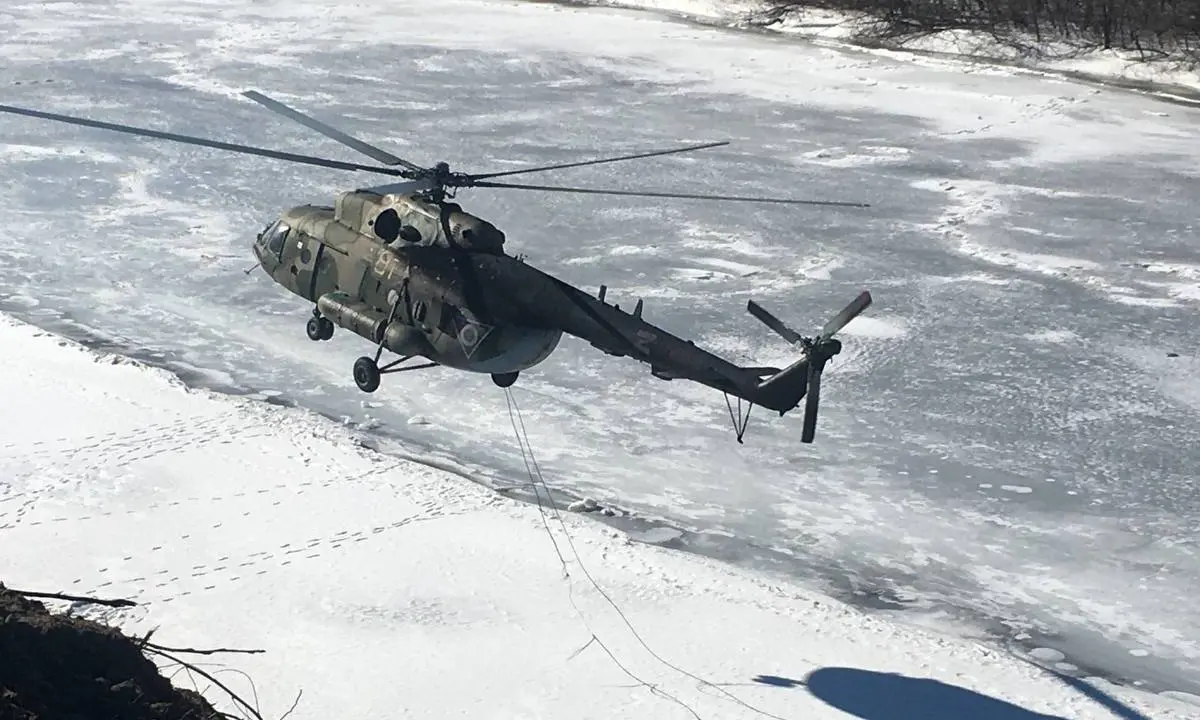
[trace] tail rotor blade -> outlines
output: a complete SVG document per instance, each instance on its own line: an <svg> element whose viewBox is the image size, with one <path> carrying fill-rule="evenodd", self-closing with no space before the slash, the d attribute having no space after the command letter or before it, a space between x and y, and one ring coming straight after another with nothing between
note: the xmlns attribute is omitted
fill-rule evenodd
<svg viewBox="0 0 1200 720"><path fill-rule="evenodd" d="M823 328L817 342L822 342L829 339L869 306L872 302L872 298L869 292L865 290L852 301L837 315L830 319Z"/></svg>
<svg viewBox="0 0 1200 720"><path fill-rule="evenodd" d="M747 311L790 343L795 344L801 342L802 336L787 326L781 321L753 300L749 300L747 306Z"/></svg>
<svg viewBox="0 0 1200 720"><path fill-rule="evenodd" d="M818 415L821 375L823 370L817 369L815 365L810 363L808 371L808 388L806 394L806 401L802 432L801 443L813 443Z"/></svg>

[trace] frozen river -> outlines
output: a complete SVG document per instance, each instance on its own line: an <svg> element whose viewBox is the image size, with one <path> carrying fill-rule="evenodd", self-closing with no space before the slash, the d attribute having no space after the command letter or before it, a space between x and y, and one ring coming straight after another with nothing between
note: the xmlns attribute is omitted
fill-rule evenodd
<svg viewBox="0 0 1200 720"><path fill-rule="evenodd" d="M416 162L477 172L725 138L733 145L690 155L547 173L537 182L870 202L870 209L806 208L467 190L457 200L507 232L509 251L583 288L609 287L609 298L625 305L644 297L646 319L744 365L787 362L790 348L743 311L752 296L802 331L812 331L864 287L876 304L842 333L845 349L826 373L817 443L799 444L801 411L782 419L756 410L744 446L735 443L721 394L696 385L660 382L633 360L609 358L573 338L515 387L533 448L550 485L689 531L689 548L804 575L834 591L961 631L1057 649L1082 670L1200 694L1200 561L1196 549L1200 520L1200 251L1196 244L1200 112L1115 90L948 63L913 63L683 24L636 13L469 0L418 0L371 9L315 0L247 1L10 4L0 11L2 102L297 152L360 160L348 150L237 96L254 87ZM487 378L444 370L388 377L367 407L349 372L366 345L344 333L318 346L303 334L309 308L247 268L254 234L286 206L331 203L335 193L376 179L0 115L0 186L7 200L0 307L50 326L65 319L214 387L276 392L306 406L384 431L394 444L500 486L526 482L503 393Z"/></svg>

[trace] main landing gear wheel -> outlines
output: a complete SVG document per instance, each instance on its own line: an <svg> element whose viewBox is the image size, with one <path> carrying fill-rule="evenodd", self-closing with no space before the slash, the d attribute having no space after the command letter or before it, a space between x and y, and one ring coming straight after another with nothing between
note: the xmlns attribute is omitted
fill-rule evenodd
<svg viewBox="0 0 1200 720"><path fill-rule="evenodd" d="M380 370L375 360L369 357L363 356L356 360L353 367L353 376L356 384L361 391L371 393L379 388L381 376Z"/></svg>
<svg viewBox="0 0 1200 720"><path fill-rule="evenodd" d="M491 375L494 383L501 388L507 388L514 384L518 378L519 374L518 372L512 372L508 373L500 373Z"/></svg>
<svg viewBox="0 0 1200 720"><path fill-rule="evenodd" d="M334 331L334 323L327 318L321 317L311 317L306 324L306 332L309 338L314 341L324 341L332 338Z"/></svg>

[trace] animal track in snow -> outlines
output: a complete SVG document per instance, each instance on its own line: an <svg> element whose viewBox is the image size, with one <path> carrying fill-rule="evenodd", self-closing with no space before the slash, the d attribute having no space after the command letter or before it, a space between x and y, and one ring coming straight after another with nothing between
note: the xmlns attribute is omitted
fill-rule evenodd
<svg viewBox="0 0 1200 720"><path fill-rule="evenodd" d="M165 568L119 579L107 578L108 568L98 571L103 580L81 594L100 595L113 592L108 588L118 587L130 589L121 591L121 596L133 599L147 595L160 595L156 600L166 602L190 594L195 590L182 590L169 594L153 593L171 588L193 587L202 582L202 590L213 590L220 584L265 575L273 568L285 567L303 559L317 559L348 545L365 542L380 535L415 523L466 514L476 509L471 507L448 508L435 497L418 502L422 509L396 521L363 529L351 530L347 529L297 542L284 543L271 550L254 551L241 556L223 555L212 564L202 563L192 565L186 570ZM76 579L73 584L81 584L83 579Z"/></svg>
<svg viewBox="0 0 1200 720"><path fill-rule="evenodd" d="M119 467L159 455L217 442L227 444L236 440L231 434L220 432L222 426L230 421L230 415L222 413L205 418L185 417L170 422L82 437L67 437L29 443L14 443L0 444L0 451L22 450L27 452L5 454L19 459L50 456L50 463L59 468L64 464L80 462L85 467ZM263 430L238 431L237 439L263 435Z"/></svg>
<svg viewBox="0 0 1200 720"><path fill-rule="evenodd" d="M1007 216L1009 199L1022 194L1034 194L1049 197L1088 197L1083 193L962 179L927 179L913 182L912 186L919 189L945 193L949 201L946 208L936 220L927 226L950 242L955 250L993 265L1027 273L1063 279L1099 290L1114 301L1130 305L1174 306L1181 300L1200 299L1200 291L1192 299L1186 291L1171 293L1175 299L1149 296L1139 289L1114 283L1102 276L1107 267L1091 260L987 246L979 242L971 231L971 227L992 227L998 219ZM1153 282L1144 282L1146 288L1155 287Z"/></svg>
<svg viewBox="0 0 1200 720"><path fill-rule="evenodd" d="M22 522L27 514L34 508L38 501L38 495L31 493L20 493L0 498L0 531L14 527Z"/></svg>
<svg viewBox="0 0 1200 720"><path fill-rule="evenodd" d="M165 510L195 503L203 505L211 503L236 501L255 496L271 496L279 494L294 496L302 495L311 490L328 488L348 483L360 483L370 477L393 469L393 464L373 467L353 475L332 475L322 480L312 480L278 483L270 486L230 493L191 496L170 501L154 502L131 509L117 511L107 510L69 516L59 516L25 522L26 526L32 527L55 523L88 521L96 519L139 515L149 511ZM37 502L37 496L26 492L26 498L15 512L4 511L4 499L0 499L0 519L12 515L12 521L0 525L0 530L15 526ZM390 484L366 483L368 489L395 490ZM284 501L276 499L271 506L279 506ZM251 515L252 511L243 511L240 516L245 517Z"/></svg>
<svg viewBox="0 0 1200 720"><path fill-rule="evenodd" d="M1012 104L1021 104L1015 112L1005 113L1005 117L990 121L982 116L978 116L979 126L958 129L945 134L952 136L968 136L989 132L998 126L1002 127L1021 126L1032 121L1043 120L1047 118L1059 118L1066 119L1066 110L1075 105L1088 102L1087 98L1055 97L1038 102L1032 102L1020 97L993 96L987 98L994 101L1002 100Z"/></svg>

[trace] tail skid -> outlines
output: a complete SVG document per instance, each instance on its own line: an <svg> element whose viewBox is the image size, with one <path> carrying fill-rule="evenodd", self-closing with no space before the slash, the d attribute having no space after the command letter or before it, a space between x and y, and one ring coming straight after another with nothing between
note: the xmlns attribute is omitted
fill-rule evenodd
<svg viewBox="0 0 1200 720"><path fill-rule="evenodd" d="M739 444L743 441L750 410L756 404L778 411L781 416L797 406L801 399L806 399L805 411L801 441L805 443L813 442L818 413L821 376L827 362L841 351L842 345L833 336L873 303L870 293L864 290L840 312L828 321L816 337L809 338L799 334L753 300L748 301L747 311L791 344L800 346L803 356L783 370L775 371L757 384L753 393L745 399L751 403L743 416L740 411L741 397L737 417L731 404L729 409ZM756 371L775 370L766 368L743 368Z"/></svg>

